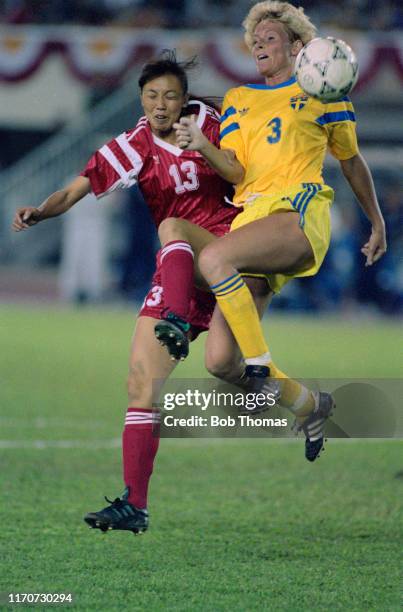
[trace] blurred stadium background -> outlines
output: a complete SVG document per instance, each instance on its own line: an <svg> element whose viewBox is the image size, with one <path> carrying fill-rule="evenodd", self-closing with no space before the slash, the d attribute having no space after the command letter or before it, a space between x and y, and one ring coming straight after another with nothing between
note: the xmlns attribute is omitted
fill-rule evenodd
<svg viewBox="0 0 403 612"><path fill-rule="evenodd" d="M136 0L4 0L0 1L0 132L2 144L0 155L0 300L10 302L21 299L82 302L141 301L152 273L152 254L156 248L156 236L137 190L117 194L97 206L90 200L62 218L40 225L31 232L15 235L8 229L16 206L35 205L81 170L92 151L112 135L133 126L141 112L136 79L142 63L164 48L176 48L182 58L197 55L201 63L191 77L191 91L200 95L221 95L231 86L256 79L254 69L243 42L239 25L251 2L247 1L189 0L152 1ZM332 1L301 1L324 35L333 34L348 41L356 51L360 65L360 79L351 97L356 108L360 145L371 167L388 228L389 251L377 266L365 270L359 249L369 230L336 164L329 158L326 167L327 181L336 188L332 246L318 278L291 283L274 303L272 308L305 312L357 313L395 315L402 313L403 297L403 186L403 111L401 103L403 90L403 8L399 1L378 2L374 0Z"/></svg>

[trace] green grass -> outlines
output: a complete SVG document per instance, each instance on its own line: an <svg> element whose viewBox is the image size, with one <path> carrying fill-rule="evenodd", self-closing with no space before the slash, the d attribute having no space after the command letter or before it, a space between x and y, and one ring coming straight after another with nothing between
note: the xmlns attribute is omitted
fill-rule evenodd
<svg viewBox="0 0 403 612"><path fill-rule="evenodd" d="M126 405L125 382L129 342L135 318L128 311L82 311L35 308L0 307L0 373L0 439L12 441L82 441L76 448L10 448L0 450L1 478L0 592L74 592L77 610L198 610L202 611L253 610L399 610L399 574L402 539L402 445L400 441L330 441L321 460L310 466L303 458L302 439L294 443L281 440L162 440L150 491L151 530L141 538L120 532L104 534L87 529L81 519L85 512L101 508L103 493L114 497L121 489L120 448L86 449L86 442L108 441L119 437ZM398 324L375 322L345 323L335 320L275 318L267 324L272 350L280 366L297 377L402 377L397 350ZM178 368L177 377L202 377L203 338L194 345L191 358Z"/></svg>

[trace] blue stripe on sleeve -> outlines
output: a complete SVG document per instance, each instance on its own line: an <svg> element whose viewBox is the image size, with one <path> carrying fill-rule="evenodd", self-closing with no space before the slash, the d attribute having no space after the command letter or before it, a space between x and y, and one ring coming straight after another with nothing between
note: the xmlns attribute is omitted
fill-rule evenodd
<svg viewBox="0 0 403 612"><path fill-rule="evenodd" d="M230 124L227 127L222 130L220 136L220 140L225 136L235 130L240 129L240 127L238 123L235 122Z"/></svg>
<svg viewBox="0 0 403 612"><path fill-rule="evenodd" d="M335 112L326 113L322 115L316 119L316 123L322 126L329 123L347 121L351 121L355 122L355 116L354 112L350 111L341 111Z"/></svg>
<svg viewBox="0 0 403 612"><path fill-rule="evenodd" d="M222 115L220 120L222 124L229 116L236 114L237 111L236 110L233 106L229 106L231 107L228 107L224 114Z"/></svg>

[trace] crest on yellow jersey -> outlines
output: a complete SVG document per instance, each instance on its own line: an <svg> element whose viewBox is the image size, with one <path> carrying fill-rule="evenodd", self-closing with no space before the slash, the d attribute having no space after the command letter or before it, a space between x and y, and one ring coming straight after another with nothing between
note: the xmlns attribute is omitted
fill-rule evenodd
<svg viewBox="0 0 403 612"><path fill-rule="evenodd" d="M299 94L290 98L290 104L293 109L299 111L304 108L308 100L308 96L304 94Z"/></svg>

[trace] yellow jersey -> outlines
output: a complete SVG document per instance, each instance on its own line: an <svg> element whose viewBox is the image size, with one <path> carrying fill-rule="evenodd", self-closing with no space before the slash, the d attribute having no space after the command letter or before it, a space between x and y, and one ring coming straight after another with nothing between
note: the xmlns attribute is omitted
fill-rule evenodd
<svg viewBox="0 0 403 612"><path fill-rule="evenodd" d="M246 85L229 90L224 98L220 138L221 148L234 150L239 161L245 169L245 178L236 187L234 203L239 205L258 194L262 195L285 191L289 188L300 183L323 183L322 168L327 148L338 160L349 159L358 153L354 110L350 100L346 97L339 101L326 104L307 96L293 77L289 80L276 86L260 85Z"/></svg>

